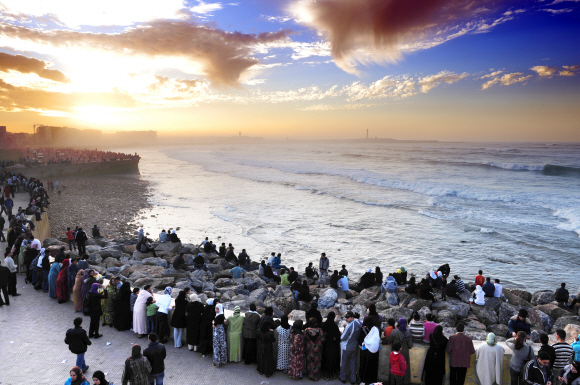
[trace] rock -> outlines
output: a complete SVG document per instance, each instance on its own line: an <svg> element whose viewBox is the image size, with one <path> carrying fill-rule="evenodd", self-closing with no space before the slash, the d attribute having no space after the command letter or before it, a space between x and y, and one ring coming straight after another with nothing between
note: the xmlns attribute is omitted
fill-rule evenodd
<svg viewBox="0 0 580 385"><path fill-rule="evenodd" d="M455 317L463 318L467 316L470 310L470 306L459 299L453 298L448 297L447 301L438 301L432 304L431 307L432 310L448 310L457 316Z"/></svg>
<svg viewBox="0 0 580 385"><path fill-rule="evenodd" d="M215 292L216 290L215 284L211 282L204 282L202 287L202 291L205 292L212 291L210 292Z"/></svg>
<svg viewBox="0 0 580 385"><path fill-rule="evenodd" d="M306 312L302 310L293 310L288 314L288 318L289 322L294 322L298 320L302 320L305 324L306 322Z"/></svg>
<svg viewBox="0 0 580 385"><path fill-rule="evenodd" d="M529 302L513 293L509 290L506 289L502 291L504 295L508 301L508 303L515 306L519 308L524 308L529 309L533 307L533 305Z"/></svg>
<svg viewBox="0 0 580 385"><path fill-rule="evenodd" d="M212 275L215 274L216 274L221 270L221 266L219 265L212 264L208 264L207 267L209 271L210 271Z"/></svg>
<svg viewBox="0 0 580 385"><path fill-rule="evenodd" d="M227 291L224 293L222 293L221 301L224 302L230 302L236 295L233 291L229 290L231 291Z"/></svg>
<svg viewBox="0 0 580 385"><path fill-rule="evenodd" d="M353 303L355 304L359 304L363 305L367 308L380 294L380 287L378 286L373 286L373 287L366 289L362 290L359 295L353 299Z"/></svg>
<svg viewBox="0 0 580 385"><path fill-rule="evenodd" d="M404 291L400 291L397 295L398 295L398 299L401 307L407 307L411 300L415 299L419 299L420 298L416 295L411 294Z"/></svg>
<svg viewBox="0 0 580 385"><path fill-rule="evenodd" d="M449 327L449 326L453 327L456 325L455 318L456 318L454 314L449 310L441 310L437 312L436 320L438 324L440 324L444 327Z"/></svg>
<svg viewBox="0 0 580 385"><path fill-rule="evenodd" d="M563 328L566 333L566 342L570 344L576 340L574 339L580 335L580 325L574 324L570 324Z"/></svg>
<svg viewBox="0 0 580 385"><path fill-rule="evenodd" d="M537 311L541 311L549 316L554 320L556 320L559 318L568 316L572 316L572 313L560 307L553 303L549 303L551 304L546 304L535 306L533 309Z"/></svg>
<svg viewBox="0 0 580 385"><path fill-rule="evenodd" d="M555 296L553 291L549 290L541 290L543 291L538 291L533 294L531 302L534 305L540 305L547 304L555 300Z"/></svg>
<svg viewBox="0 0 580 385"><path fill-rule="evenodd" d="M509 323L511 317L519 313L519 308L511 304L503 302L500 306L498 317L499 323L506 325Z"/></svg>
<svg viewBox="0 0 580 385"><path fill-rule="evenodd" d="M246 292L248 292L243 289L244 286L242 285L233 285L235 286L230 286L218 288L216 287L214 291L218 293L225 293L229 291L235 292L237 290L243 290Z"/></svg>
<svg viewBox="0 0 580 385"><path fill-rule="evenodd" d="M254 279L249 277L245 277L247 278L242 278L234 280L240 284L243 284L247 290L252 291L257 289L261 287L265 282L262 280L258 278Z"/></svg>
<svg viewBox="0 0 580 385"><path fill-rule="evenodd" d="M285 314L288 314L296 309L296 304L293 297L271 297L273 298L268 298L263 302L268 306L274 306Z"/></svg>
<svg viewBox="0 0 580 385"><path fill-rule="evenodd" d="M532 300L532 293L529 292L524 290L516 289L506 289L508 290L515 295L521 298L525 301L527 302L531 302Z"/></svg>
<svg viewBox="0 0 580 385"><path fill-rule="evenodd" d="M196 278L191 278L191 276L190 276L189 280L191 288L197 292L198 293L202 292L203 290L203 281L200 280Z"/></svg>
<svg viewBox="0 0 580 385"><path fill-rule="evenodd" d="M147 258L152 257L152 254L150 253L142 253L138 251L134 251L132 255L132 258L136 260L140 261Z"/></svg>
<svg viewBox="0 0 580 385"><path fill-rule="evenodd" d="M101 251L101 247L92 245L94 246L88 245L90 246L86 246L87 254L96 253L97 253Z"/></svg>
<svg viewBox="0 0 580 385"><path fill-rule="evenodd" d="M90 254L89 257L89 263L93 264L97 264L102 262L102 259L99 254Z"/></svg>
<svg viewBox="0 0 580 385"><path fill-rule="evenodd" d="M298 310L307 311L311 308L311 303L309 302L299 301L298 304Z"/></svg>
<svg viewBox="0 0 580 385"><path fill-rule="evenodd" d="M392 306L398 306L399 302L399 299L397 293L391 292L386 292L385 295L387 302Z"/></svg>
<svg viewBox="0 0 580 385"><path fill-rule="evenodd" d="M555 322L552 328L552 332L554 332L558 329L565 329L569 325L580 325L580 321L577 316L569 316L567 317L561 317L557 320Z"/></svg>
<svg viewBox="0 0 580 385"><path fill-rule="evenodd" d="M534 309L540 318L544 327L543 329L546 333L550 334L555 321L554 320L554 319L547 314L538 309ZM540 305L543 306L547 306L545 305Z"/></svg>
<svg viewBox="0 0 580 385"><path fill-rule="evenodd" d="M190 288L191 288L191 284L188 278L184 280L181 280L175 283L173 287L175 289L183 290L184 289L189 287ZM189 293L192 294L194 293Z"/></svg>
<svg viewBox="0 0 580 385"><path fill-rule="evenodd" d="M105 266L108 268L115 267L119 268L123 266L123 263L113 258L107 258L105 261Z"/></svg>
<svg viewBox="0 0 580 385"><path fill-rule="evenodd" d="M141 288L145 286L146 285L152 285L155 283L155 279L148 277L143 277L145 278L140 278L135 281L134 282L134 286L137 287Z"/></svg>
<svg viewBox="0 0 580 385"><path fill-rule="evenodd" d="M189 277L189 272L180 270L178 270L171 268L167 268L163 270L162 275L164 277L182 278L186 278Z"/></svg>
<svg viewBox="0 0 580 385"><path fill-rule="evenodd" d="M486 329L486 325L485 325L481 322L474 316L470 317L468 317L463 320L462 321L466 328L476 329L485 331Z"/></svg>
<svg viewBox="0 0 580 385"><path fill-rule="evenodd" d="M283 297L290 298L294 299L294 294L288 286L286 286L278 285L274 291L273 295L276 297L281 298L285 298Z"/></svg>
<svg viewBox="0 0 580 385"><path fill-rule="evenodd" d="M163 242L165 243L160 243L158 244L154 247L156 252L159 251L163 251L171 253L177 253L181 250L182 246L181 242L176 243L170 242Z"/></svg>
<svg viewBox="0 0 580 385"><path fill-rule="evenodd" d="M263 288L259 288L250 292L250 299L254 300L257 299L264 301L268 295L269 293L269 291L267 289Z"/></svg>
<svg viewBox="0 0 580 385"><path fill-rule="evenodd" d="M508 329L507 325L499 324L495 324L487 326L487 331L490 332L494 333L496 336L505 337L508 331Z"/></svg>
<svg viewBox="0 0 580 385"><path fill-rule="evenodd" d="M386 300L384 301L376 302L375 304L377 311L383 311L392 307L391 306ZM339 298L338 302L340 303L341 300ZM343 301L347 301L349 300L345 300Z"/></svg>
<svg viewBox="0 0 580 385"><path fill-rule="evenodd" d="M423 299L415 299L417 300L412 300L407 306L407 308L412 310L414 312L419 310L424 307L430 308L432 304L432 301Z"/></svg>
<svg viewBox="0 0 580 385"><path fill-rule="evenodd" d="M123 256L123 252L122 251L118 249L109 248L106 248L102 249L98 252L101 256L103 258L112 258L119 259Z"/></svg>
<svg viewBox="0 0 580 385"><path fill-rule="evenodd" d="M471 298L472 298L472 293L466 290L466 291L459 293L458 292L458 297L465 303L469 303Z"/></svg>
<svg viewBox="0 0 580 385"><path fill-rule="evenodd" d="M190 278L193 279L197 279L203 281L208 281L210 278L210 276L206 271L202 270L197 270L189 274Z"/></svg>
<svg viewBox="0 0 580 385"><path fill-rule="evenodd" d="M136 245L124 245L121 247L121 251L128 254L133 254L133 253L136 249Z"/></svg>
<svg viewBox="0 0 580 385"><path fill-rule="evenodd" d="M333 290L328 290L319 298L318 303L318 308L321 309L327 309L333 307L337 300L337 293Z"/></svg>
<svg viewBox="0 0 580 385"><path fill-rule="evenodd" d="M397 321L401 318L403 318L407 320L413 315L413 310L405 308L398 308L394 307L381 312L380 315L381 315L383 320L387 320L390 318L396 319L394 320ZM366 313L361 313L359 314L363 315Z"/></svg>
<svg viewBox="0 0 580 385"><path fill-rule="evenodd" d="M140 273L152 278L161 278L163 271L163 267L158 266L138 265L139 264L130 266L128 269L123 269L122 272L125 275L130 278L136 273Z"/></svg>
<svg viewBox="0 0 580 385"><path fill-rule="evenodd" d="M157 262L161 260L160 258L151 257L147 257L149 258L142 259L143 264L148 265L150 265L157 266Z"/></svg>
<svg viewBox="0 0 580 385"><path fill-rule="evenodd" d="M275 305L268 305L272 307L273 311L273 316L276 318L280 318L286 314Z"/></svg>
<svg viewBox="0 0 580 385"><path fill-rule="evenodd" d="M428 314L432 314L431 310L426 306L425 306L418 310L418 314L420 315L422 320L426 320L426 315Z"/></svg>
<svg viewBox="0 0 580 385"><path fill-rule="evenodd" d="M498 309L501 304L498 298L487 298L484 306L473 304L471 307L471 309L477 318L477 319L486 326L499 323L499 318L497 313L494 308L497 307Z"/></svg>
<svg viewBox="0 0 580 385"><path fill-rule="evenodd" d="M534 342L535 343L540 343L540 335L544 333L543 330L541 330L533 329L530 334L530 340Z"/></svg>
<svg viewBox="0 0 580 385"><path fill-rule="evenodd" d="M173 287L174 283L175 283L175 279L171 277L165 277L167 278L162 278L155 281L152 285L154 288L158 289L163 290L167 287ZM172 294L172 298L176 298L179 292L178 290L173 290Z"/></svg>
<svg viewBox="0 0 580 385"><path fill-rule="evenodd" d="M246 300L233 300L229 302L225 302L223 305L225 310L234 310L236 306L239 306L241 311L245 312L249 311L252 301L248 299L244 299Z"/></svg>
<svg viewBox="0 0 580 385"><path fill-rule="evenodd" d="M232 279L224 278L219 278L221 279L217 279L215 282L216 287L223 287L235 285L238 283Z"/></svg>
<svg viewBox="0 0 580 385"><path fill-rule="evenodd" d="M477 341L485 341L487 337L487 331L479 329L468 328L466 327L464 331L464 334L472 338L472 340ZM456 329L454 328L444 328L444 335L449 338L452 335L456 334Z"/></svg>
<svg viewBox="0 0 580 385"><path fill-rule="evenodd" d="M66 246L66 243L54 238L46 238L42 243L42 247L46 249L51 246Z"/></svg>

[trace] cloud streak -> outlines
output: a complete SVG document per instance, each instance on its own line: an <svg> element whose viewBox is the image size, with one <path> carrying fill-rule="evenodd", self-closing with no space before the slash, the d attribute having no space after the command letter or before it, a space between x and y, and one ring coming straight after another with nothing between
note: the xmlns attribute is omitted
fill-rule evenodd
<svg viewBox="0 0 580 385"><path fill-rule="evenodd" d="M70 80L61 72L57 70L52 70L45 68L50 64L43 61L32 58L28 58L20 55L11 55L4 53L0 53L0 71L6 72L12 70L24 73L36 73L39 77L59 82L69 82Z"/></svg>

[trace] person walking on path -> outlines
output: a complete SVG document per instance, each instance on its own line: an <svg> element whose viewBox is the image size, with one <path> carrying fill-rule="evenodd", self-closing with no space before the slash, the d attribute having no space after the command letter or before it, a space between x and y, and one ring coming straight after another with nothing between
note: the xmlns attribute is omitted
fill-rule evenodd
<svg viewBox="0 0 580 385"><path fill-rule="evenodd" d="M341 337L341 358L340 379L342 383L346 383L346 369L348 365L350 369L350 376L351 384L356 384L356 373L355 366L356 354L358 347L358 338L361 331L361 324L357 321L353 322L355 319L352 311L348 311L345 317L348 324L345 328Z"/></svg>
<svg viewBox="0 0 580 385"><path fill-rule="evenodd" d="M70 329L66 332L66 336L64 342L69 345L69 349L72 353L77 355L76 366L80 368L82 372L86 372L89 367L85 361L85 354L89 345L93 344L88 337L86 331L82 327L82 321L83 321L81 317L78 317L73 320L74 328Z"/></svg>
<svg viewBox="0 0 580 385"><path fill-rule="evenodd" d="M325 253L322 253L321 256L319 263L319 267L320 275L319 279L318 288L322 287L323 288L325 287L326 281L328 275L329 263L329 259L327 258Z"/></svg>
<svg viewBox="0 0 580 385"><path fill-rule="evenodd" d="M450 365L450 385L463 385L465 381L467 370L470 366L471 359L470 355L475 353L474 345L470 337L463 334L464 328L463 323L456 326L457 333L454 335L449 337L449 341L447 349L447 353L451 354Z"/></svg>
<svg viewBox="0 0 580 385"><path fill-rule="evenodd" d="M152 297L151 285L145 285L143 289L139 293L134 305L133 318L133 328L134 332L138 335L138 339L144 337L147 333L147 310L146 308L147 298Z"/></svg>
<svg viewBox="0 0 580 385"><path fill-rule="evenodd" d="M126 385L129 383L132 385L150 385L149 376L152 370L152 367L148 359L141 354L141 349L140 345L136 344L132 348L132 353L130 357L126 359L122 379L122 385Z"/></svg>
<svg viewBox="0 0 580 385"><path fill-rule="evenodd" d="M164 374L165 368L164 361L166 357L166 350L165 346L157 341L157 334L151 333L148 337L149 345L143 352L143 354L148 360L152 368L150 375L150 385L163 385Z"/></svg>
<svg viewBox="0 0 580 385"><path fill-rule="evenodd" d="M486 343L479 346L476 351L476 371L481 385L492 385L495 383L500 383L503 376L503 359L505 351L496 341L496 337L494 333L489 333L486 340Z"/></svg>

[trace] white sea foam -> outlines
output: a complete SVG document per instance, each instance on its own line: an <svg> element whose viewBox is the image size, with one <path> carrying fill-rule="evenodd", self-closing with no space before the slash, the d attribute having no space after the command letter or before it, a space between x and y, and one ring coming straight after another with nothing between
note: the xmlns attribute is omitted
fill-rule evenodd
<svg viewBox="0 0 580 385"><path fill-rule="evenodd" d="M486 162L488 163L483 163L488 166L495 167L508 170L517 170L536 171L540 171L544 170L545 166L543 165L531 165L512 163L510 163Z"/></svg>
<svg viewBox="0 0 580 385"><path fill-rule="evenodd" d="M571 208L567 209L563 209L557 210L554 215L560 218L567 220L567 222L558 225L557 228L567 231L571 231L576 232L580 237L580 208Z"/></svg>
<svg viewBox="0 0 580 385"><path fill-rule="evenodd" d="M489 234L496 232L492 229L486 228L481 228L480 232L482 233Z"/></svg>
<svg viewBox="0 0 580 385"><path fill-rule="evenodd" d="M440 220L448 220L450 219L444 216L438 215L427 210L419 210L418 213L425 216Z"/></svg>

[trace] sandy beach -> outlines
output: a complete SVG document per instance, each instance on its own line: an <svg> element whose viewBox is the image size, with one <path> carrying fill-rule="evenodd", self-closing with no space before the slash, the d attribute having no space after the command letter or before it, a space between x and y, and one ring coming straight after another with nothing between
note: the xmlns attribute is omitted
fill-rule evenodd
<svg viewBox="0 0 580 385"><path fill-rule="evenodd" d="M89 231L96 223L101 230L101 235L110 239L114 239L136 234L135 226L131 225L132 220L137 217L140 211L150 207L147 198L149 194L149 183L135 176L95 176L91 177L80 176L59 179L61 186L65 185L60 196L55 192L49 193L51 198L50 219L52 237L61 238L65 236L66 228L76 226L83 227L91 235Z"/></svg>

